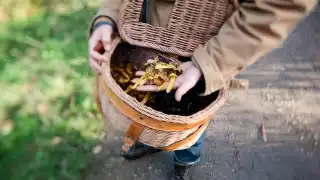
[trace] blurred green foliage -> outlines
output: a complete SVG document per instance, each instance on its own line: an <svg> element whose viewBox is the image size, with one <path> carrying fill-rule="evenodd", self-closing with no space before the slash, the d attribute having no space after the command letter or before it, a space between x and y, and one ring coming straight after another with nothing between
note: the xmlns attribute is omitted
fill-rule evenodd
<svg viewBox="0 0 320 180"><path fill-rule="evenodd" d="M37 14L40 11L42 11L49 14L52 12L64 12L77 9L78 10L95 6L101 1L99 0L89 0L91 1L83 0L1 0L0 3L0 21L2 20L15 19L23 19L27 18L31 15Z"/></svg>
<svg viewBox="0 0 320 180"><path fill-rule="evenodd" d="M33 179L55 180L72 179L80 179L93 156L92 150L97 145L102 134L102 127L101 118L93 101L92 94L93 75L87 61L87 34L89 23L96 10L96 6L88 4L74 6L70 3L60 0L56 7L64 7L64 11L53 8L47 12L43 11L45 0L30 0L38 9L30 16L22 18L11 17L5 22L1 22L0 39L0 86L1 90L0 105L0 179L10 180Z"/></svg>

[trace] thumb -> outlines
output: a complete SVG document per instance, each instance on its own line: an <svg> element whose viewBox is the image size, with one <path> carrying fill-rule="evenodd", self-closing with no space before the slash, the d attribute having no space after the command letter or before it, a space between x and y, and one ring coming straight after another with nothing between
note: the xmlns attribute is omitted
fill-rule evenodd
<svg viewBox="0 0 320 180"><path fill-rule="evenodd" d="M182 83L177 90L175 96L176 101L180 102L182 98L183 94L184 95L194 86L192 82L189 81L189 82Z"/></svg>
<svg viewBox="0 0 320 180"><path fill-rule="evenodd" d="M102 42L105 50L108 51L111 49L111 45L112 39L111 40L112 30L108 28L109 29L107 29L104 31L102 31L103 35L102 36Z"/></svg>

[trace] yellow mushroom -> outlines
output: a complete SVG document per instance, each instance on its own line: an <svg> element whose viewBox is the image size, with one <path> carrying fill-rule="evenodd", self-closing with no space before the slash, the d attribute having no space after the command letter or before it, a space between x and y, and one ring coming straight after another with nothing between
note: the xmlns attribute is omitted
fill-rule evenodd
<svg viewBox="0 0 320 180"><path fill-rule="evenodd" d="M139 86L143 85L148 81L148 77L146 73L145 75L144 75L136 81L137 82L133 85L133 89L135 89Z"/></svg>
<svg viewBox="0 0 320 180"><path fill-rule="evenodd" d="M173 73L172 72L169 76L170 79L166 90L167 93L171 92L171 91L173 88L177 75Z"/></svg>
<svg viewBox="0 0 320 180"><path fill-rule="evenodd" d="M153 79L152 83L153 81L153 85L154 84L158 86L162 85L164 83L160 78L157 78Z"/></svg>
<svg viewBox="0 0 320 180"><path fill-rule="evenodd" d="M145 104L146 104L151 94L150 92L147 92L144 96L142 100L141 99L140 103Z"/></svg>
<svg viewBox="0 0 320 180"><path fill-rule="evenodd" d="M159 62L155 64L155 69L170 69L174 70L179 71L179 70L175 65L167 63Z"/></svg>
<svg viewBox="0 0 320 180"><path fill-rule="evenodd" d="M129 85L125 91L123 92L127 93L131 92L133 89L133 85Z"/></svg>
<svg viewBox="0 0 320 180"><path fill-rule="evenodd" d="M168 93L172 91L176 78L179 74L180 71L175 63L171 63L161 62L157 54L153 59L149 59L145 65L145 72L135 83L131 84L129 83L133 78L133 71L132 66L130 63L119 67L115 66L112 67L113 72L118 76L114 76L115 80L124 88L124 92L130 95L135 98L143 104L146 104L149 100L150 102L151 92L143 92L135 91L136 88L143 85L147 83L152 85L156 85L158 87L158 91L162 91L164 90Z"/></svg>
<svg viewBox="0 0 320 180"><path fill-rule="evenodd" d="M117 79L120 84L128 83L130 80L131 79L128 79L122 76L121 76Z"/></svg>
<svg viewBox="0 0 320 180"><path fill-rule="evenodd" d="M158 87L158 91L160 91L164 90L167 84L166 80L164 83L163 81L163 84L159 86Z"/></svg>
<svg viewBox="0 0 320 180"><path fill-rule="evenodd" d="M126 67L126 71L131 77L133 75L132 68L130 63L128 63Z"/></svg>

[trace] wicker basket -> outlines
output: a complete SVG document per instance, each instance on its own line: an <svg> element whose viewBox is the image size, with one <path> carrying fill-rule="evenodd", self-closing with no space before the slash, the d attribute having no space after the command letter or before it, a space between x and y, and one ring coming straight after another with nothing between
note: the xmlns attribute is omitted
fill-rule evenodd
<svg viewBox="0 0 320 180"><path fill-rule="evenodd" d="M142 104L137 100L126 93L122 89L112 77L110 66L111 66L110 62L102 64L103 73L96 76L96 101L101 112L108 123L112 125L113 128L117 128L123 131L127 130L124 149L128 149L136 139L148 145L170 151L187 148L193 144L201 135L206 128L212 116L225 101L226 87L220 90L215 101L201 111L198 112L189 116L171 115L155 110ZM123 43L119 37L113 41L114 43L109 58L112 59L113 53L118 46L119 43ZM171 58L172 62L177 60Z"/></svg>
<svg viewBox="0 0 320 180"><path fill-rule="evenodd" d="M221 106L224 102L226 94L227 85L218 92L217 98L206 107L198 112L188 116L172 115L157 111L140 103L136 99L125 93L112 77L110 67L110 62L102 63L102 73L96 76L96 101L101 112L107 121L117 127L126 132L123 149L125 152L137 140L154 147L169 151L188 148L195 143L207 126L212 116ZM190 57L192 53L199 44L204 44L211 37L217 33L222 24L226 19L232 13L233 7L228 0L221 0L217 1L211 0L200 1L194 0L176 0L173 10L172 15L167 28L159 27L155 27L148 24L139 22L140 13L143 0L124 0L123 6L121 10L118 25L120 36L116 36L113 42L111 51L107 56L111 60L113 53L120 43L124 42L129 44L153 49L160 54L165 53L170 53L181 56ZM173 61L177 60L173 58L169 59Z"/></svg>
<svg viewBox="0 0 320 180"><path fill-rule="evenodd" d="M140 22L140 16L143 3L143 0L124 0L123 5L121 9L118 23L118 27L121 38L130 44L145 47L152 48L164 52L175 54L181 56L191 56L195 49L201 44L203 44L213 36L217 34L219 30L225 21L234 11L236 7L233 1L238 1L236 0L176 0L167 27L156 27L149 24Z"/></svg>

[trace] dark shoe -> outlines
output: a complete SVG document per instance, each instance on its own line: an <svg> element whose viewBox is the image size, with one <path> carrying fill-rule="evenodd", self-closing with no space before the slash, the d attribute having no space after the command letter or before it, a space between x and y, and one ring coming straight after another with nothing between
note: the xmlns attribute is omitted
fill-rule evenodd
<svg viewBox="0 0 320 180"><path fill-rule="evenodd" d="M169 180L188 180L191 178L188 175L188 171L191 166L183 166L175 164L174 167L174 169L172 173L169 178Z"/></svg>
<svg viewBox="0 0 320 180"><path fill-rule="evenodd" d="M161 151L162 150L151 147L145 145L139 142L137 142L130 148L131 149L127 152L122 151L121 154L125 159L130 160L135 160L143 157L149 154L153 154Z"/></svg>

